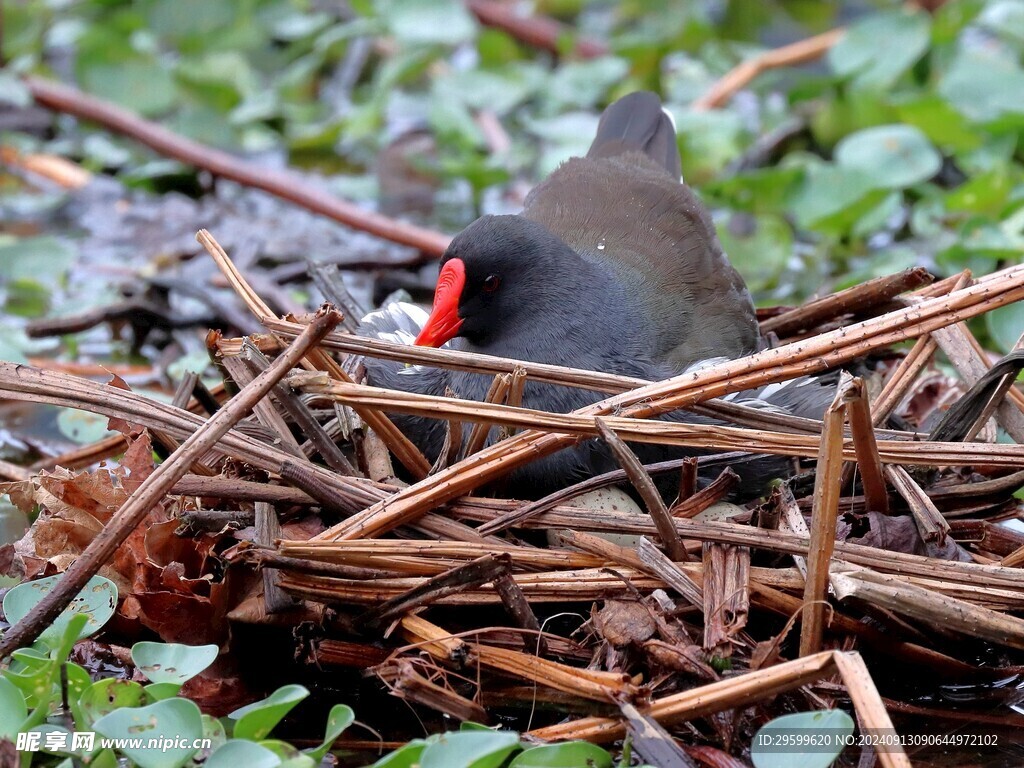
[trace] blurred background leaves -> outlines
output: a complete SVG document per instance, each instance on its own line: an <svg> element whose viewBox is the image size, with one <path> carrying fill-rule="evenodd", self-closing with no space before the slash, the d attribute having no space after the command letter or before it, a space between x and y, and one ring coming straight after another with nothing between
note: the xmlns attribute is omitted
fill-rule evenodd
<svg viewBox="0 0 1024 768"><path fill-rule="evenodd" d="M337 191L386 208L393 189L383 172L395 151L434 198L421 215L400 206L396 211L451 233L482 213L515 211L525 191L566 157L586 150L602 106L633 89L659 91L677 120L685 177L711 206L725 245L761 303L787 303L917 263L945 276L967 267L982 273L1021 259L1024 199L1020 136L1024 123L1024 0L951 0L922 7L892 1L825 3L803 0L541 0L509 4L518 10L552 16L566 25L556 53L541 51L479 21L462 0L144 0L25 0L3 3L5 69L0 74L0 101L23 109L29 102L19 74L40 72L109 99L197 140L274 165L291 164L317 172ZM161 158L122 138L61 117L41 130L7 129L3 141L25 150L58 153L141 189L204 194L194 171ZM38 233L24 240L11 233L1 243L5 314L22 315L47 311L46 286L34 288L38 258L54 264L50 280L74 254L74 242ZM693 103L734 66L759 52L842 26L846 32L820 61L766 72L719 109L699 110ZM988 318L989 342L1005 351L1024 327L1021 311L1010 307ZM571 55L580 39L599 41L608 52L590 59ZM18 193L1 198L7 215L24 218Z"/></svg>

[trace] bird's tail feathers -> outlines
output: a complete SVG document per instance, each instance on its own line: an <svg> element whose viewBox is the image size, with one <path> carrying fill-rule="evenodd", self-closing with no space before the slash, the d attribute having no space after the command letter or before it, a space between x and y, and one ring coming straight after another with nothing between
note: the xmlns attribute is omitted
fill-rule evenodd
<svg viewBox="0 0 1024 768"><path fill-rule="evenodd" d="M592 158L611 157L632 151L639 151L656 162L675 178L681 178L681 165L677 143L674 119L663 107L658 96L652 92L640 91L624 96L609 106L601 116L596 136L586 156Z"/></svg>

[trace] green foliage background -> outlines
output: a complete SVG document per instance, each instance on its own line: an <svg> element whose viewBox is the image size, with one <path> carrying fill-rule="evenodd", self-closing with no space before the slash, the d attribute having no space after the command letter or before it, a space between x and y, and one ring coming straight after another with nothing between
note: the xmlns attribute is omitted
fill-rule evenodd
<svg viewBox="0 0 1024 768"><path fill-rule="evenodd" d="M678 123L685 177L712 207L726 249L763 304L795 300L919 263L944 276L967 267L980 274L1022 259L1024 208L1020 139L1024 118L1024 0L949 0L932 13L902 3L729 0L537 0L535 10L562 19L576 34L607 42L609 54L589 61L539 52L494 29L481 27L460 0L352 0L350 5L303 0L24 0L3 3L5 69L0 74L0 99L24 105L29 98L16 76L29 72L46 73L129 107L193 138L244 154L284 152L290 162L336 174L335 188L370 202L376 197L373 166L378 153L404 126L425 126L437 140L437 155L422 159L424 170L442 179L446 195L465 198L466 209L438 225L453 230L490 207L512 181L535 182L568 155L584 151L603 105L633 89L660 91ZM117 137L61 121L55 138L41 146L23 136L6 140L62 153L141 185L182 170ZM842 25L848 32L819 63L765 73L721 109L700 112L689 105L733 66L757 52ZM992 346L1008 350L1024 327L1021 305L991 314L987 321ZM493 155L474 116L482 109L495 113L512 141L509 150Z"/></svg>

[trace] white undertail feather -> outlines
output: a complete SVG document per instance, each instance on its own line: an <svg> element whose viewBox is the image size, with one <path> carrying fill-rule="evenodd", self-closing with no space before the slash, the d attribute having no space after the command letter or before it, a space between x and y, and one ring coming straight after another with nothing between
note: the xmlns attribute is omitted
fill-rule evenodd
<svg viewBox="0 0 1024 768"><path fill-rule="evenodd" d="M365 335L400 344L413 345L417 336L429 317L428 313L419 306L408 302L392 302L368 314L362 318L360 325L361 332ZM415 365L407 365L398 369L397 373L404 375L418 374L425 366Z"/></svg>

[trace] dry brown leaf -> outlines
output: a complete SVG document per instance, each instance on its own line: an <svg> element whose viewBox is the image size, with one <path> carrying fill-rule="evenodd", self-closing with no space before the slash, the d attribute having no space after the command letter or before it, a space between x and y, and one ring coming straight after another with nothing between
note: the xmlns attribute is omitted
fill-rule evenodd
<svg viewBox="0 0 1024 768"><path fill-rule="evenodd" d="M657 629L656 623L647 607L637 601L608 600L594 618L594 625L599 634L615 648L619 648L644 642L653 636Z"/></svg>

